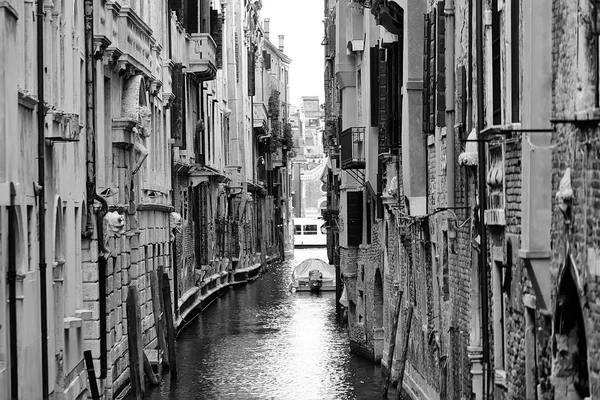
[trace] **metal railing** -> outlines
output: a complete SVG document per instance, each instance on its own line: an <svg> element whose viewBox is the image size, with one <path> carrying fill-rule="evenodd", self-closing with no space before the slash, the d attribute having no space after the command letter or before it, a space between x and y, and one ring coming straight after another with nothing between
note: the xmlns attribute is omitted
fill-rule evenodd
<svg viewBox="0 0 600 400"><path fill-rule="evenodd" d="M365 148L364 143L365 127L351 127L341 132L340 136L341 152L340 157L342 169L362 169L365 165Z"/></svg>

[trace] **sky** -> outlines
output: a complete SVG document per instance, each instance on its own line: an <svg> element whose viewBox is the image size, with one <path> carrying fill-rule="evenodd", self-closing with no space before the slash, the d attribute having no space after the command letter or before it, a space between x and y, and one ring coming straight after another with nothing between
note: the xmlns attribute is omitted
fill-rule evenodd
<svg viewBox="0 0 600 400"><path fill-rule="evenodd" d="M292 104L300 104L302 96L319 96L322 103L324 99L323 77L324 69L324 50L321 44L324 36L323 15L324 4L323 0L263 0L263 7L261 13L262 19L270 18L270 41L277 46L279 44L278 35L284 35L284 53L292 59L290 67L290 95Z"/></svg>

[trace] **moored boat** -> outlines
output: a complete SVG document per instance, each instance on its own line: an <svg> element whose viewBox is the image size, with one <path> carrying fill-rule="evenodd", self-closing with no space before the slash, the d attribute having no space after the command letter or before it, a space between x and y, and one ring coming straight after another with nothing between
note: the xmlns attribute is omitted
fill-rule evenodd
<svg viewBox="0 0 600 400"><path fill-rule="evenodd" d="M314 258L305 260L296 266L292 274L292 289L298 291L310 291L314 292L327 291L335 291L336 286L335 277L335 267L319 259Z"/></svg>

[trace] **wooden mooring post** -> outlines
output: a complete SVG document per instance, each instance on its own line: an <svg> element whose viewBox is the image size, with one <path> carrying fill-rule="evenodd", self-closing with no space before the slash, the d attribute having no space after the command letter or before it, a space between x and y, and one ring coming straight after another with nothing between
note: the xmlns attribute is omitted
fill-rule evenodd
<svg viewBox="0 0 600 400"><path fill-rule="evenodd" d="M167 357L167 348L165 335L164 314L164 302L162 298L162 291L157 272L155 271L150 271L150 277L152 300L155 327L157 335L158 353L159 368L158 371L160 376L161 370L160 362L162 357L162 366L168 366Z"/></svg>
<svg viewBox="0 0 600 400"><path fill-rule="evenodd" d="M404 376L408 350L409 340L412 322L412 319L414 308L413 304L408 308L408 313L406 323L406 327L402 354L400 360L400 367L399 378L397 386L398 390L396 400L400 400L402 399L401 395L402 391L403 380Z"/></svg>
<svg viewBox="0 0 600 400"><path fill-rule="evenodd" d="M144 399L145 395L145 390L143 370L144 355L143 351L141 321L140 314L139 295L137 286L130 284L128 287L128 294L126 304L127 325L129 357L130 374L132 389L136 400Z"/></svg>
<svg viewBox="0 0 600 400"><path fill-rule="evenodd" d="M394 352L395 352L396 337L398 326L399 317L401 308L401 303L403 295L403 291L398 292L398 297L395 309L394 317L392 327L390 340L388 348L387 367L385 373L383 385L382 395L382 399L387 399L388 397L389 384L390 384L392 368Z"/></svg>
<svg viewBox="0 0 600 400"><path fill-rule="evenodd" d="M162 280L162 293L164 304L164 316L166 326L167 340L170 374L172 380L177 378L176 354L175 347L175 336L173 316L173 311L171 301L171 294L168 274L163 271Z"/></svg>

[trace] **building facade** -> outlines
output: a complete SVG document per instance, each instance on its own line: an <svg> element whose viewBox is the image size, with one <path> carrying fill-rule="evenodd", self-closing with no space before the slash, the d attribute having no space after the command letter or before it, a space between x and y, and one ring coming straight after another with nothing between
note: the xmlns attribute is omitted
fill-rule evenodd
<svg viewBox="0 0 600 400"><path fill-rule="evenodd" d="M595 356L599 348L593 332L599 314L595 307L595 230L597 207L593 204L598 115L598 47L597 6L590 2L579 6L562 2L495 0L475 1L325 0L325 122L324 145L333 163L328 175L327 209L330 262L339 266L345 293L339 292L348 316L351 348L390 369L395 380L401 379L403 393L410 398L582 399L597 396ZM388 352L394 339L395 354Z"/></svg>
<svg viewBox="0 0 600 400"><path fill-rule="evenodd" d="M161 271L167 273L176 330L220 290L255 278L268 263L283 258L290 189L286 155L293 147L276 146L276 179L261 181L256 160L259 140L253 110L253 99L265 84L257 78L265 43L259 1L106 1L102 2L62 0L57 2L5 1L0 6L2 64L0 84L0 144L0 298L6 306L0 307L0 398L88 398L94 380L103 399L124 395L133 378L130 363L132 339L126 303L136 297L139 321L137 346L157 367L166 356L164 333L158 327L165 314L158 296ZM276 55L287 71L277 87L285 103L289 96L288 71L290 61L280 49ZM280 125L286 124L288 108L281 106ZM85 351L91 351L91 365L84 362ZM273 123L262 132L270 135ZM93 367L96 379L87 373Z"/></svg>

